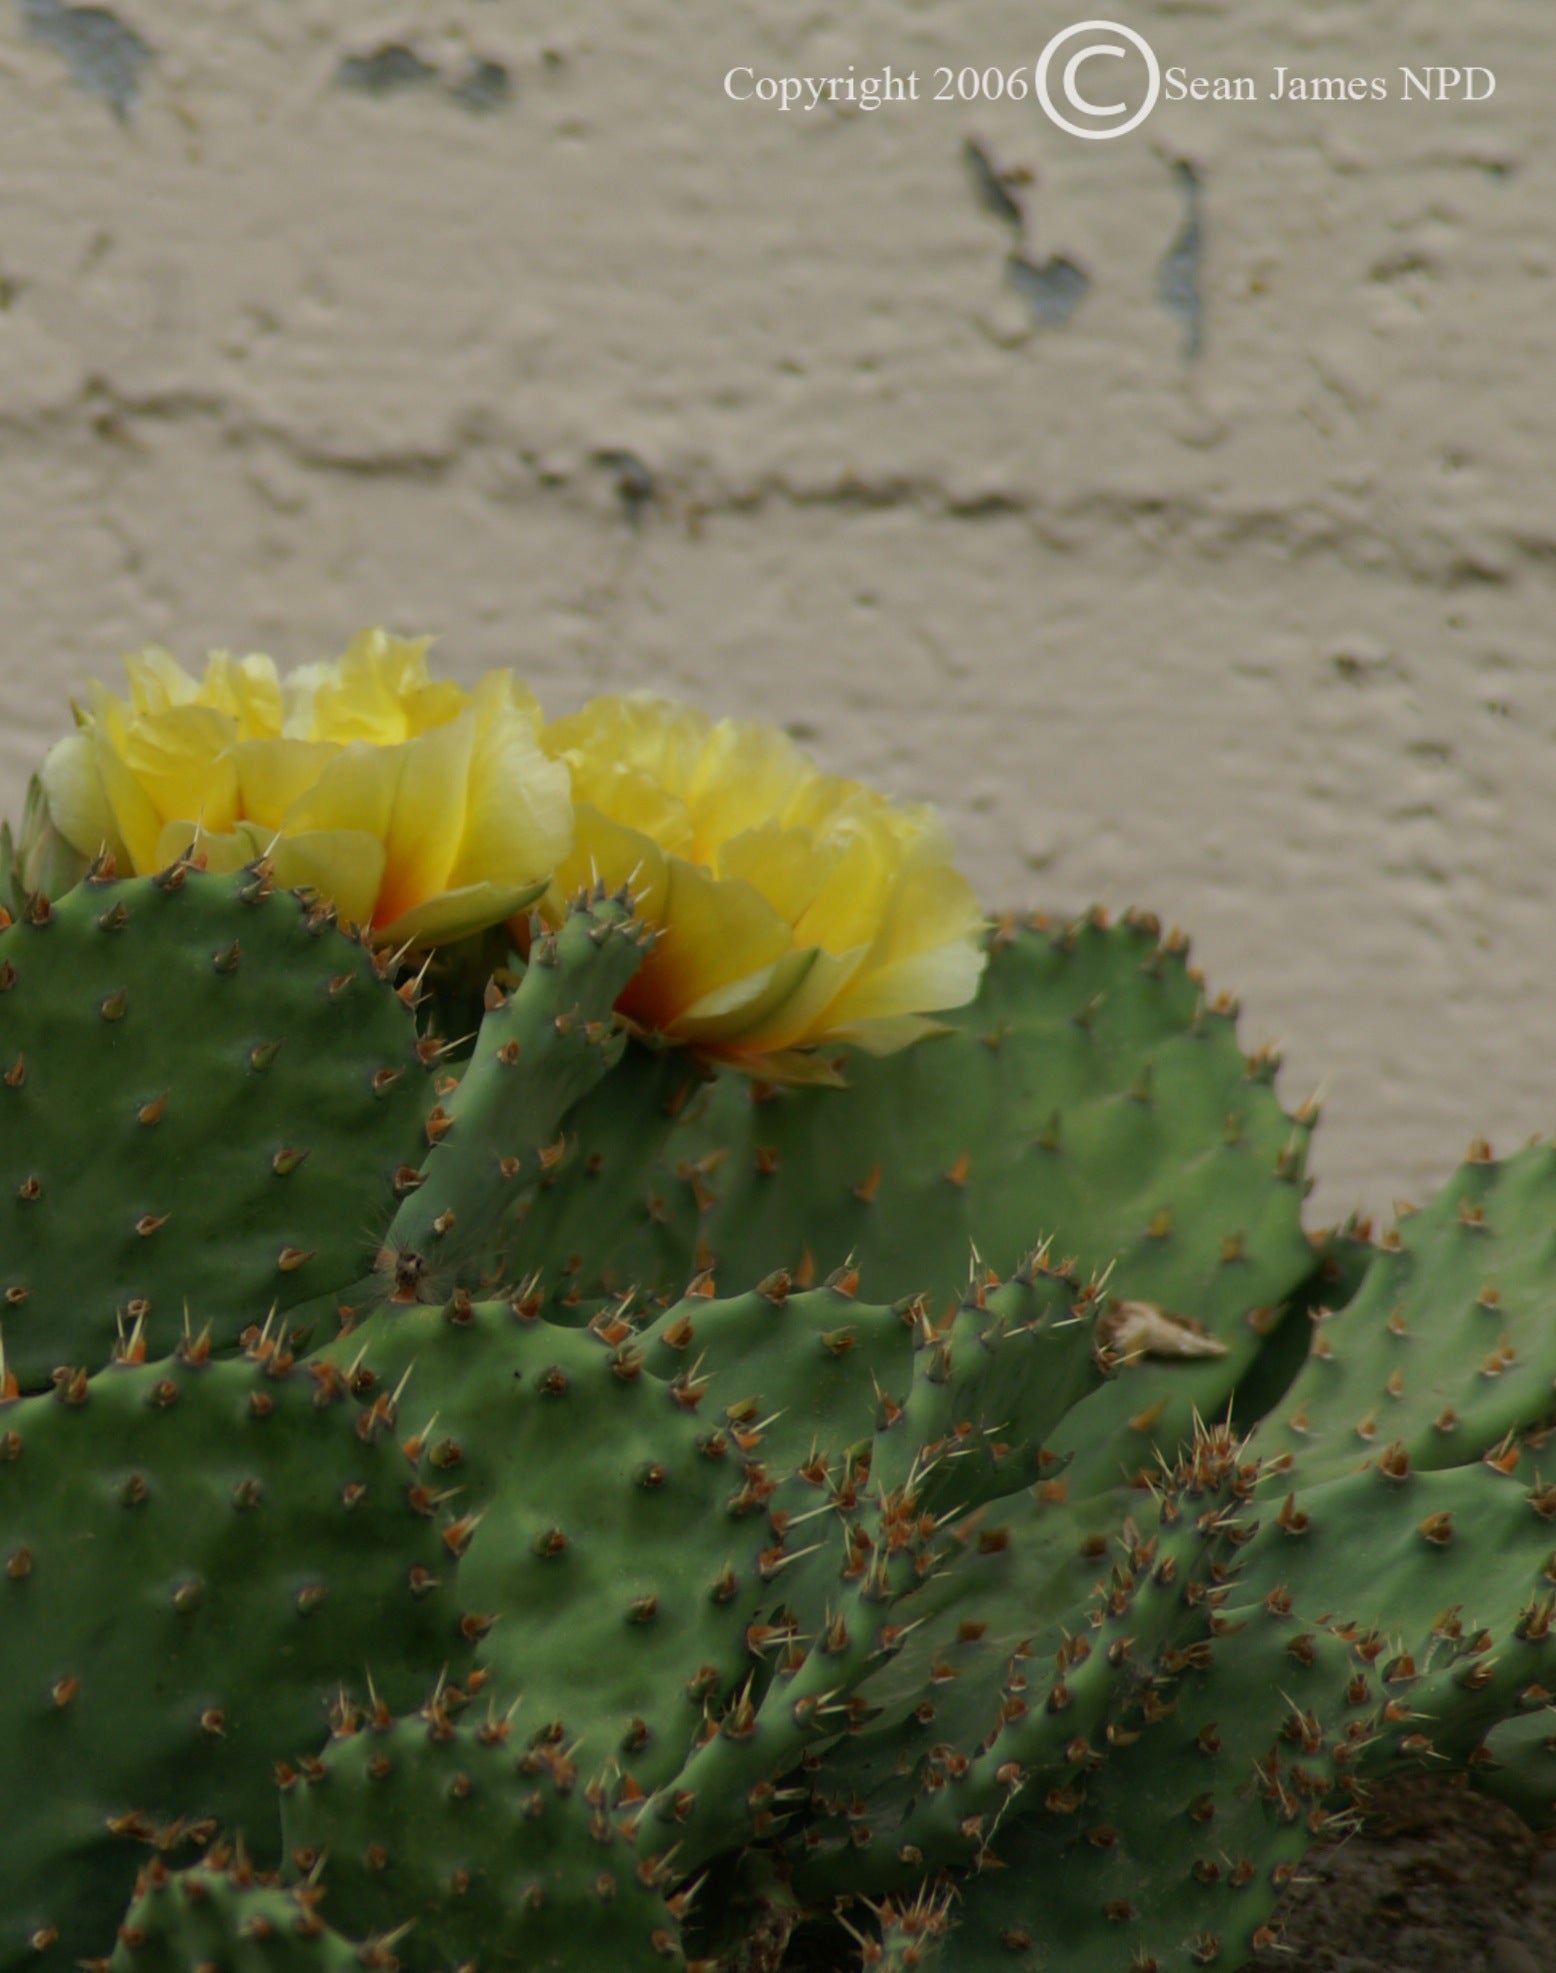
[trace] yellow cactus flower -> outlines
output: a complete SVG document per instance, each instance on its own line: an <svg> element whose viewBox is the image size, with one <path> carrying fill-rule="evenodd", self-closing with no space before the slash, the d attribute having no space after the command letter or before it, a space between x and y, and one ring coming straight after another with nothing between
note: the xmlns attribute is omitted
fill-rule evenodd
<svg viewBox="0 0 1556 1973"><path fill-rule="evenodd" d="M692 709L645 697L607 697L545 727L543 743L572 772L576 838L541 907L554 920L570 894L597 878L630 888L639 914L661 934L619 1005L636 1024L770 1080L830 1080L834 1072L812 1052L818 1043L847 1040L879 1053L900 1047L936 1026L924 1017L971 1000L983 969L982 916L970 884L952 867L950 840L931 809L896 806L860 784L825 775L779 729L747 722L713 723Z"/></svg>
<svg viewBox="0 0 1556 1973"><path fill-rule="evenodd" d="M129 657L129 703L95 683L75 733L53 747L41 774L49 824L84 857L108 849L122 869L150 875L193 849L216 871L269 855L281 883L311 887L378 943L424 945L456 939L503 921L538 897L571 838L567 769L540 748L540 709L508 672L488 673L471 692L427 677L426 640L405 641L373 629L358 636L337 662L304 666L282 679L270 658L212 653L199 681L158 648Z"/></svg>

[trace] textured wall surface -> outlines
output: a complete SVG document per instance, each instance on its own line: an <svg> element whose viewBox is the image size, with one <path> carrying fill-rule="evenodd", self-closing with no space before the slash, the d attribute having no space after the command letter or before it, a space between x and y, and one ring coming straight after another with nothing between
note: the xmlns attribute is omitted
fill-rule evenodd
<svg viewBox="0 0 1556 1973"><path fill-rule="evenodd" d="M1259 101L1167 102L1118 141L1081 142L1026 103L929 100L937 66L1030 67L1047 37L1088 12L1033 0L877 0L800 8L775 0L405 4L0 0L0 519L10 599L0 665L0 804L11 809L73 686L143 642L264 648L287 662L334 651L364 621L437 631L453 672L516 664L556 711L603 687L654 685L785 721L831 764L943 806L991 903L1149 905L1190 931L1211 983L1242 994L1248 1042L1282 1040L1288 1102L1328 1084L1317 1207L1329 1214L1421 1191L1482 1128L1501 1149L1556 1124L1556 733L1553 311L1556 37L1526 0L1167 1L1113 8L1188 74L1254 77ZM724 73L830 75L916 71L919 102L785 113L725 94ZM1399 64L1490 68L1491 100L1400 101ZM1276 73L1386 79L1386 101L1269 101Z"/></svg>

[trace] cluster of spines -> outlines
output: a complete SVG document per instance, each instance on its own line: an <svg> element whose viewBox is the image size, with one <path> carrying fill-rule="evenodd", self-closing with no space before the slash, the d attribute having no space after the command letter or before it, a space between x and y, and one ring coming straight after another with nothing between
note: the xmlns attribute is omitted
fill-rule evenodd
<svg viewBox="0 0 1556 1973"><path fill-rule="evenodd" d="M86 1973L259 1973L400 1973L400 1929L349 1943L327 1924L320 1910L322 1891L312 1882L286 1884L280 1873L258 1870L238 1842L214 1841L198 1864L175 1870L156 1857L139 1872L113 1957L79 1961Z"/></svg>
<svg viewBox="0 0 1556 1973"><path fill-rule="evenodd" d="M513 1730L516 1707L489 1706L481 1725L463 1724L442 1681L415 1716L396 1717L383 1703L337 1709L326 1749L287 1765L281 1775L283 1818L292 1870L309 1883L323 1877L337 1922L359 1927L374 1913L393 1908L409 1931L405 1949L411 1969L464 1963L546 1963L566 1943L624 1965L683 1963L680 1926L695 1895L667 1856L636 1852L611 1807L608 1775L586 1777L560 1726L544 1727L521 1742Z"/></svg>

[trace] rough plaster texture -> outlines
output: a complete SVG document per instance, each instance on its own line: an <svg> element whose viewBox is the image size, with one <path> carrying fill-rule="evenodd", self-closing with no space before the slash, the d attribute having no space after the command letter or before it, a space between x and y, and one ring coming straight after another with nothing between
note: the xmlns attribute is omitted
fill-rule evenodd
<svg viewBox="0 0 1556 1973"><path fill-rule="evenodd" d="M681 0L681 5L198 0L73 11L56 0L0 0L0 518L10 599L0 670L0 804L11 809L74 684L152 638L192 659L213 643L314 657L369 620L438 631L455 674L515 663L557 711L599 688L654 685L788 722L831 764L943 805L991 902L1145 904L1190 930L1211 982L1243 994L1249 1040L1282 1039L1288 1101L1327 1081L1319 1211L1420 1192L1482 1128L1502 1148L1556 1125L1556 773L1553 311L1556 36L1526 0L1169 0L1111 8L1195 74L1395 74L1399 62L1485 63L1499 79L1490 103L1168 104L1118 142L1079 142L1026 105L938 103L782 115L723 95L731 64L782 72L1032 63L1046 36L1091 10L1040 0Z"/></svg>

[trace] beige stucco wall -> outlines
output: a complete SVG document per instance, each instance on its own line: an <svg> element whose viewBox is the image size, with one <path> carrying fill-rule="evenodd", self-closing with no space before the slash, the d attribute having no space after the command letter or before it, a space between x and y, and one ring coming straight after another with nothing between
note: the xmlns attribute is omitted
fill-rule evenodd
<svg viewBox="0 0 1556 1973"><path fill-rule="evenodd" d="M1489 66L1497 93L1485 103L1168 103L1118 141L1081 142L1025 104L918 103L783 115L724 95L724 73L875 71L1032 64L1048 35L1089 12L1043 0L888 0L800 9L781 0L682 0L679 5L190 0L71 19L58 0L22 0L0 12L0 520L9 609L0 660L0 798L11 809L74 684L152 638L192 658L213 642L313 657L368 620L437 630L456 674L515 663L558 711L600 687L656 685L792 723L831 764L942 804L991 903L1150 905L1191 931L1211 982L1241 991L1249 1040L1282 1039L1288 1101L1328 1080L1317 1205L1327 1214L1421 1190L1484 1128L1501 1149L1556 1123L1556 730L1552 147L1556 37L1523 0L1172 0L1112 7L1171 64L1202 74L1379 75L1397 91L1399 63ZM963 156L968 139L1008 172L1019 221ZM1071 263L1010 285L1006 254ZM1183 231L1197 185L1200 250Z"/></svg>

